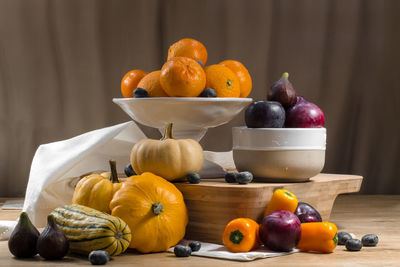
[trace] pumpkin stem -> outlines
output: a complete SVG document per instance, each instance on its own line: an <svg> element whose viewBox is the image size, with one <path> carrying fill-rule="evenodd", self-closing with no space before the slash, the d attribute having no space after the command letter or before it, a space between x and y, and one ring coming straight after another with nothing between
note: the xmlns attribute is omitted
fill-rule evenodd
<svg viewBox="0 0 400 267"><path fill-rule="evenodd" d="M161 203L153 203L152 206L152 212L157 216L163 211L163 207Z"/></svg>
<svg viewBox="0 0 400 267"><path fill-rule="evenodd" d="M172 129L173 123L168 123L165 129L163 137L162 136L161 140L172 139L173 139L172 133Z"/></svg>
<svg viewBox="0 0 400 267"><path fill-rule="evenodd" d="M110 168L111 172L110 181L113 183L119 183L118 174L117 175L116 165L116 161L112 160L109 160Z"/></svg>

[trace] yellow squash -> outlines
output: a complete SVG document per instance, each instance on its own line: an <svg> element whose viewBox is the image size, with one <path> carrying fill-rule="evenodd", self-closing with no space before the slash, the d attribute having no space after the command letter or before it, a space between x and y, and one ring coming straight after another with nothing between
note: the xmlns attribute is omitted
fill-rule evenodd
<svg viewBox="0 0 400 267"><path fill-rule="evenodd" d="M86 255L95 250L106 250L111 256L118 255L125 251L129 246L131 239L131 235L129 227L124 221L117 217L98 211L94 209L76 204L72 204L56 208L51 214L53 215L57 225L64 233L69 241L70 250L77 253Z"/></svg>
<svg viewBox="0 0 400 267"><path fill-rule="evenodd" d="M188 219L187 209L183 199L182 193L171 183L164 179L151 173L146 172L140 175L132 176L122 184L121 188L114 196L110 204L111 214L120 218L127 223L131 230L132 238L130 247L134 248L143 253L166 251L170 247L175 245L184 237Z"/></svg>
<svg viewBox="0 0 400 267"><path fill-rule="evenodd" d="M76 186L72 199L72 203L86 206L103 212L110 213L109 204L112 198L116 191L118 191L121 186L118 179L116 169L116 165L115 161L110 161L111 175L109 173L95 174L91 174L81 179Z"/></svg>
<svg viewBox="0 0 400 267"><path fill-rule="evenodd" d="M199 173L204 163L204 154L201 145L193 139L187 139L175 140L172 136L172 123L167 125L164 136L161 140L145 139L140 141L134 145L131 151L130 161L133 168L137 174L141 174L145 172L151 172L164 178L170 181L178 180L184 177L190 172Z"/></svg>

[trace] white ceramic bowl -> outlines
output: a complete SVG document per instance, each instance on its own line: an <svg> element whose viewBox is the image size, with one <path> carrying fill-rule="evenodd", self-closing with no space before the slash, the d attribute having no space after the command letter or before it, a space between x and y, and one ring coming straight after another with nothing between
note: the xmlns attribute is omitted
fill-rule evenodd
<svg viewBox="0 0 400 267"><path fill-rule="evenodd" d="M326 128L259 128L233 127L233 156L236 167L239 171L250 171L259 180L288 182L299 181L305 181L321 172L324 166L325 160L326 138Z"/></svg>
<svg viewBox="0 0 400 267"><path fill-rule="evenodd" d="M162 132L166 124L172 122L174 125L173 133L175 138L191 138L199 141L205 134L208 128L218 126L226 123L232 120L235 116L252 102L252 98L204 98L198 97L192 98L182 97L178 98L174 97L164 97L162 98L114 98L113 102L117 104L134 120L144 125L157 128Z"/></svg>

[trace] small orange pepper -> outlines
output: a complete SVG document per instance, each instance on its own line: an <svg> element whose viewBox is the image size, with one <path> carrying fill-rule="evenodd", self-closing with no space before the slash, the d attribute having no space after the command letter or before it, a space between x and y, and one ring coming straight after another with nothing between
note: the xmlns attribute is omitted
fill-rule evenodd
<svg viewBox="0 0 400 267"><path fill-rule="evenodd" d="M301 223L301 229L302 231L300 240L296 248L306 251L314 251L326 253L329 253L333 251L337 245L338 241L337 228L335 224L328 222L313 222L309 223Z"/></svg>
<svg viewBox="0 0 400 267"><path fill-rule="evenodd" d="M295 195L289 191L285 189L279 189L275 190L272 196L265 212L264 215L265 216L277 210L286 210L291 212L294 213L297 207L298 203L298 201Z"/></svg>
<svg viewBox="0 0 400 267"><path fill-rule="evenodd" d="M253 220L248 218L238 218L229 222L226 227L222 236L223 244L227 247L229 251L234 252L247 252L260 246L259 231L259 224Z"/></svg>

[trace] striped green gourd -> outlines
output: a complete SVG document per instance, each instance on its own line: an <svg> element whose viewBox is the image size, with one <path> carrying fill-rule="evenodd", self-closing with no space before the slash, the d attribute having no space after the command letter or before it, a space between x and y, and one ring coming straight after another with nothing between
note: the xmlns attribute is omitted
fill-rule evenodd
<svg viewBox="0 0 400 267"><path fill-rule="evenodd" d="M57 208L51 213L54 217L59 228L63 231L70 243L70 251L86 255L95 250L106 250L111 256L118 255L127 249L131 240L131 232L128 225L121 219L85 206L75 204L70 205L65 205Z"/></svg>

